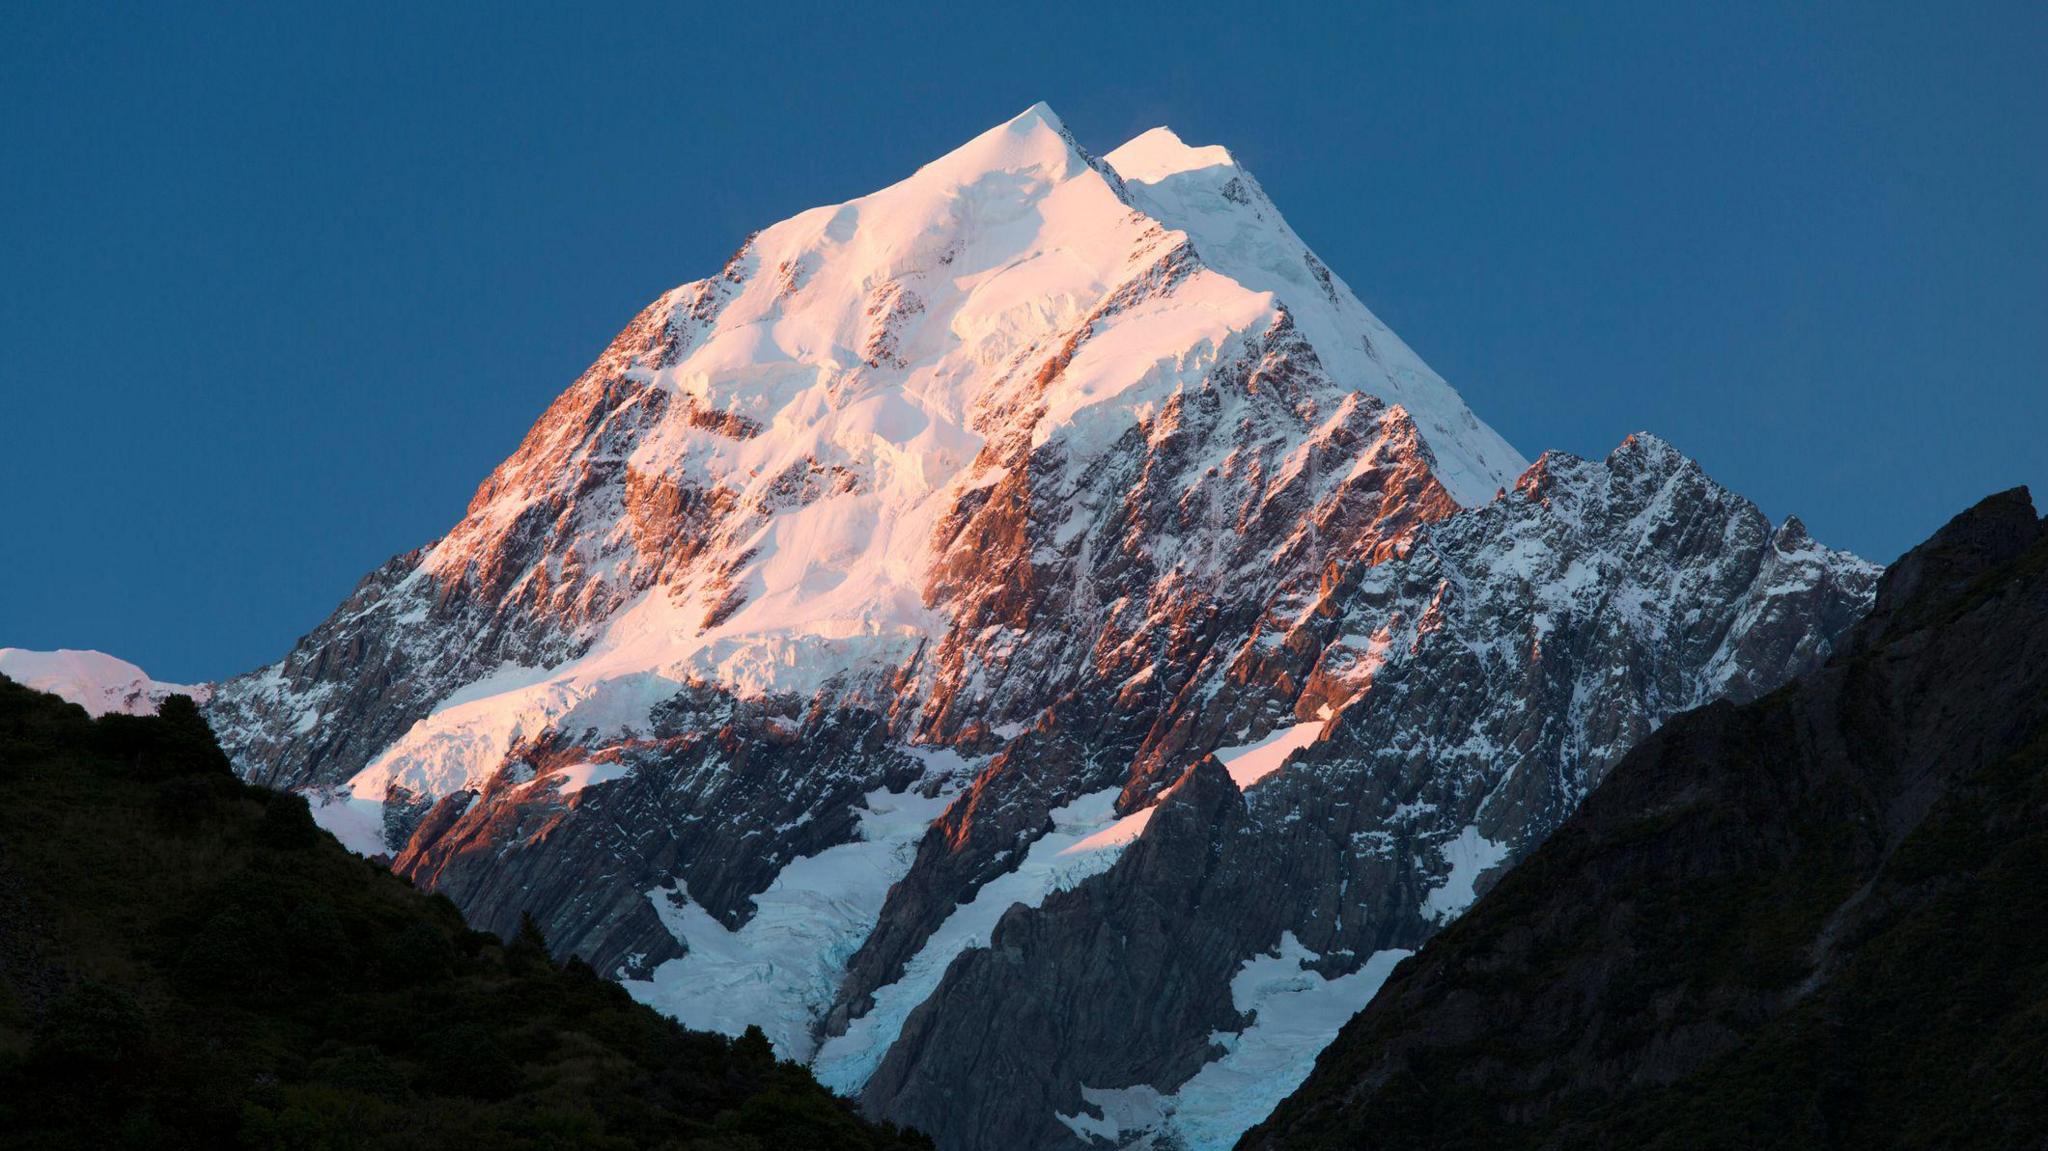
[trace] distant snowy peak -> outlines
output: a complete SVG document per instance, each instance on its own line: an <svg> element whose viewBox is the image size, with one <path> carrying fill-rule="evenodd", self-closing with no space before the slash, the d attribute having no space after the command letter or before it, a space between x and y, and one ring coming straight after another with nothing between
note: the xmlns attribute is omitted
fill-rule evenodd
<svg viewBox="0 0 2048 1151"><path fill-rule="evenodd" d="M81 706L95 717L110 713L153 715L164 698L174 694L185 694L202 703L211 697L212 685L183 685L152 680L140 667L101 652L89 650L36 651L10 647L0 649L0 673L27 687L57 695Z"/></svg>

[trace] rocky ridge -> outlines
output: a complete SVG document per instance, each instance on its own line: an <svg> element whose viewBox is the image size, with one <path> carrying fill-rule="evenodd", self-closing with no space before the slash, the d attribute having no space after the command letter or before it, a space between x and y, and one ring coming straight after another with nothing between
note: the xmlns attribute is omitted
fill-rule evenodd
<svg viewBox="0 0 2048 1151"><path fill-rule="evenodd" d="M1887 571L1870 612L1819 671L1746 706L1723 700L1685 714L1639 744L1544 846L1410 961L1318 1060L1312 1078L1243 1142L1246 1147L1985 1147L2039 1146L2048 1135L2048 1096L2041 1090L2043 953L2048 917L2040 880L2048 846L2040 816L2048 807L2048 526L2020 488L1985 499Z"/></svg>
<svg viewBox="0 0 2048 1151"><path fill-rule="evenodd" d="M1003 917L985 949L963 953L906 1022L864 1088L870 1108L932 1130L944 1146L1068 1146L1172 1137L1188 1147L1226 1145L1279 1099L1397 957L1416 948L1569 814L1623 754L1671 715L1716 698L1752 699L1822 659L1868 600L1873 570L1814 544L1795 520L1777 527L1655 437L1636 436L1601 463L1549 454L1497 502L1417 529L1404 554L1358 569L1300 617L1304 637L1276 643L1262 682L1299 684L1291 703L1258 718L1266 749L1226 748L1183 769L1130 850L1107 872ZM827 1082L843 1081L829 1041L819 1064ZM1305 649L1321 654L1290 668L1285 653ZM1245 986L1246 969L1259 969L1268 986Z"/></svg>

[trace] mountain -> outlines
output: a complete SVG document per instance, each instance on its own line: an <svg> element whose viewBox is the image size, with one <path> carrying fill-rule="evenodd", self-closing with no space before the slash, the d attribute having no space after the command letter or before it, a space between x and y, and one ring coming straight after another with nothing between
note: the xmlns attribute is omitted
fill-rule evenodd
<svg viewBox="0 0 2048 1151"><path fill-rule="evenodd" d="M302 797L240 783L189 698L171 696L158 714L100 716L0 677L0 950L0 1126L9 1148L150 1147L551 1148L912 1149L929 1141L866 1123L795 1064L779 1063L758 1030L735 1042L666 1021L578 962L557 966L530 925L509 942L468 929L454 907L351 855L317 830Z"/></svg>
<svg viewBox="0 0 2048 1151"><path fill-rule="evenodd" d="M800 215L751 238L721 273L658 299L544 416L444 540L369 577L347 607L281 664L227 685L217 709L270 774L292 783L341 783L374 766L353 793L390 785L440 795L487 777L514 742L551 727L643 715L678 683L699 683L741 698L811 700L832 680L835 698L889 701L916 690L918 733L996 745L994 729L1028 722L1089 652L1081 636L1022 678L1010 672L1017 623L1066 605L1051 585L1095 567L1144 565L1135 577L1211 580L1288 542L1304 561L1455 507L1447 480L1467 502L1482 502L1526 466L1296 242L1247 175L1217 172L1208 151L1149 152L1156 181L1217 180L1244 226L1228 236L1249 280L1292 283L1302 300L1286 303L1209 266L1190 237L1134 209L1132 185L1080 150L1040 105L874 196ZM1120 544L1117 529L1147 530L1140 517L1163 518L1194 554L1161 558ZM296 730L344 708L373 722L307 741ZM345 690L364 663L392 674L368 699ZM1131 630L1187 596L1125 607ZM999 559L1016 589L992 592L980 578Z"/></svg>
<svg viewBox="0 0 2048 1151"><path fill-rule="evenodd" d="M35 651L0 647L0 674L35 690L55 694L86 709L93 717L111 713L153 715L161 702L173 694L185 694L202 703L210 697L211 685L188 685L160 682L149 677L140 667L106 654L88 650Z"/></svg>
<svg viewBox="0 0 2048 1151"><path fill-rule="evenodd" d="M1105 1136L1226 1145L1291 1087L1381 976L1565 818L1619 756L1671 715L1721 695L1754 698L1820 661L1868 603L1877 570L1757 511L1655 436L1635 435L1600 462L1551 453L1531 465L1489 428L1298 239L1254 178L1221 147L1190 147L1162 128L1094 158L1040 104L874 195L804 213L753 235L718 273L657 298L541 417L444 538L383 565L277 664L220 684L206 712L245 777L309 794L321 825L500 933L531 914L552 942L687 1024L736 1033L750 1023L877 1116L920 1125L948 1148L1078 1145Z"/></svg>
<svg viewBox="0 0 2048 1151"><path fill-rule="evenodd" d="M1677 718L1623 759L1571 819L1462 918L1409 959L1317 1062L1313 1076L1241 1145L1272 1148L1373 1147L2040 1147L2048 1145L2048 689L2048 527L2020 488L1983 500L1885 573L1873 610L1819 672L1745 706L1720 702Z"/></svg>

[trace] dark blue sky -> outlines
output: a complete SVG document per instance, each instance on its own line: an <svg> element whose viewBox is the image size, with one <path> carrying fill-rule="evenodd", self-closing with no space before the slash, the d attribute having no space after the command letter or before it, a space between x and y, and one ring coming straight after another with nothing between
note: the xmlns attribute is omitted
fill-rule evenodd
<svg viewBox="0 0 2048 1151"><path fill-rule="evenodd" d="M589 16L422 4L348 17L342 5L191 20L160 10L13 3L0 8L0 470L10 514L0 564L0 645L100 647L174 680L223 676L276 658L382 559L436 537L536 416L640 306L663 289L712 272L746 233L809 206L867 193L1042 98L1096 151L1163 121L1194 143L1224 142L1257 174L1300 233L1499 430L1531 457L1550 446L1597 457L1637 427L1662 433L1775 516L1797 511L1823 539L1886 561L1978 495L2022 481L2048 488L2048 71L2048 7L1860 4L1796 14L1732 4L1677 17L1660 5L1378 9L1020 4L977 15L873 5L793 17L670 3Z"/></svg>

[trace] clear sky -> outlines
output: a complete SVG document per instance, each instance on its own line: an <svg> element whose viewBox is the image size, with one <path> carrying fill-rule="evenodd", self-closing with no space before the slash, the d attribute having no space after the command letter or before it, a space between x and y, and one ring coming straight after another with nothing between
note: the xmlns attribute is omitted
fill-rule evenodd
<svg viewBox="0 0 2048 1151"><path fill-rule="evenodd" d="M0 544L0 645L100 647L174 680L221 677L276 659L377 564L446 530L488 470L636 310L664 289L712 273L748 232L803 209L872 191L1042 98L1098 153L1157 123L1234 150L1328 263L1526 455L1554 447L1596 457L1639 427L1664 435L1776 517L1796 511L1823 540L1887 561L1978 495L2017 483L2048 484L2048 5L2009 5L1671 6L1215 5L832 5L767 16L753 3L543 13L505 7L320 5L193 19L179 6L0 3L0 475L9 512Z"/></svg>

